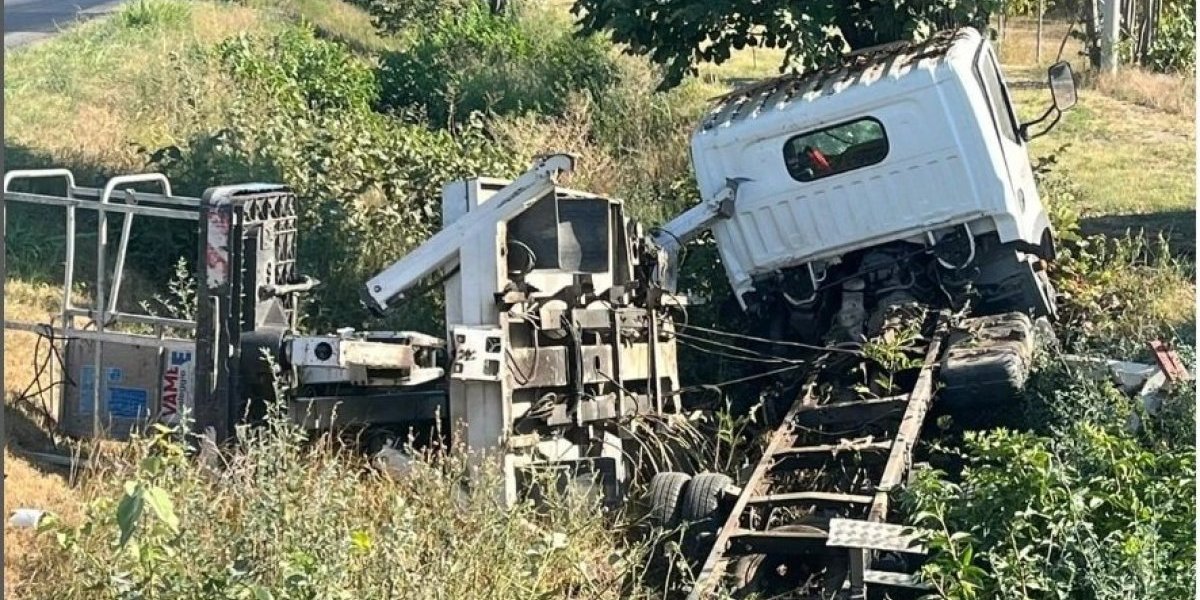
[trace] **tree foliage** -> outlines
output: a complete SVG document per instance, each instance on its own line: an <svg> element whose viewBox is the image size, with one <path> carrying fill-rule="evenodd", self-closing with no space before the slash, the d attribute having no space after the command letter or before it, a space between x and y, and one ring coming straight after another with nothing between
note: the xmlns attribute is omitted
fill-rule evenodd
<svg viewBox="0 0 1200 600"><path fill-rule="evenodd" d="M791 2L784 0L665 0L651 3L640 0L576 0L572 9L584 33L608 32L614 42L626 45L629 53L646 55L667 68L663 88L678 84L686 74L695 74L698 63L711 62L719 64L729 59L734 51L749 46L787 49L785 64L792 63L809 69L842 52L905 39L921 40L939 29L967 25L984 28L997 0L866 0L858 2Z"/></svg>

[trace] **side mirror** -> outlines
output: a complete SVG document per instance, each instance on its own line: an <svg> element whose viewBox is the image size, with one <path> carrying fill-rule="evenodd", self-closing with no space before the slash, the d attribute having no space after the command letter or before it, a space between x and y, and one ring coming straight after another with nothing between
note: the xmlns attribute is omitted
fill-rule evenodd
<svg viewBox="0 0 1200 600"><path fill-rule="evenodd" d="M1048 68L1048 80L1055 108L1060 111L1064 111L1073 107L1077 101L1077 94L1072 70L1069 62L1061 61Z"/></svg>
<svg viewBox="0 0 1200 600"><path fill-rule="evenodd" d="M1041 117L1021 125L1019 132L1022 138L1027 142L1048 133L1059 121L1063 112L1073 107L1077 102L1077 93L1071 65L1065 61L1061 61L1048 68L1048 81L1052 96L1052 104ZM1039 124L1052 116L1053 120L1043 130L1036 132L1031 131L1032 126Z"/></svg>

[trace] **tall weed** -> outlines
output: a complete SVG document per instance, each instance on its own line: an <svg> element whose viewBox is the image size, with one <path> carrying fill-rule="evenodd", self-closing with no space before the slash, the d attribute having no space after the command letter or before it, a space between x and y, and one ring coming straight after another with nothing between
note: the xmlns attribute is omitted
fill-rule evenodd
<svg viewBox="0 0 1200 600"><path fill-rule="evenodd" d="M621 542L625 531L594 497L549 489L539 505L523 502L508 510L496 500L501 478L497 462L455 448L414 453L407 476L393 480L329 437L311 442L281 414L274 414L263 427L240 431L242 443L222 457L194 458L172 430L158 429L117 456L93 461L109 465L86 480L88 507L80 523L52 519L42 526L47 542L31 596L37 598L240 598L515 598L560 597L617 598L635 590L646 548Z"/></svg>

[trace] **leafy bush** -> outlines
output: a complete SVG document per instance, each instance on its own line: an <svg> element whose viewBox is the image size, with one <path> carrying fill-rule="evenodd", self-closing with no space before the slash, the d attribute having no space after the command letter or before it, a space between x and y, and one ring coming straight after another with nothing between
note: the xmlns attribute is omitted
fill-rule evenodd
<svg viewBox="0 0 1200 600"><path fill-rule="evenodd" d="M921 524L932 529L931 547L937 551L924 573L946 598L1190 598L1194 596L1194 521L1195 517L1194 382L1169 390L1160 409L1152 415L1107 382L1098 380L1064 362L1053 362L1035 375L1025 412L1031 431L1021 433L1005 430L969 433L960 451L950 451L966 465L954 482L936 470L922 473L904 501ZM1127 426L1135 413L1142 426L1134 433Z"/></svg>
<svg viewBox="0 0 1200 600"><path fill-rule="evenodd" d="M1048 267L1052 280L1061 295L1059 336L1068 347L1078 351L1100 351L1134 360L1145 352L1143 343L1154 338L1169 339L1179 337L1181 329L1188 329L1194 302L1193 278L1186 264L1173 256L1165 239L1149 240L1139 234L1114 239L1101 235L1084 236L1080 230L1080 219L1076 207L1084 203L1080 190L1063 174L1050 173L1040 176L1039 186L1058 237L1059 257ZM1146 289L1156 290L1154 295L1146 295Z"/></svg>
<svg viewBox="0 0 1200 600"><path fill-rule="evenodd" d="M327 438L312 443L282 415L274 415L265 427L241 431L243 443L228 455L195 458L164 428L104 461L108 466L87 476L83 496L90 499L82 523L48 520L42 527L49 542L38 564L55 571L35 577L31 597L64 599L95 598L449 598L619 597L636 582L645 553L644 546L620 544L624 531L594 498L548 490L540 507L523 502L508 510L495 500L502 479L496 462L458 450L417 454L402 477L393 479L371 467L356 453Z"/></svg>
<svg viewBox="0 0 1200 600"><path fill-rule="evenodd" d="M1173 0L1162 4L1156 36L1144 60L1145 65L1157 71L1191 73L1195 73L1196 24L1195 17L1196 5L1195 0Z"/></svg>
<svg viewBox="0 0 1200 600"><path fill-rule="evenodd" d="M568 95L575 90L598 96L614 79L615 71L607 49L596 37L577 37L552 17L545 15L497 15L477 3L467 3L462 9L423 23L419 34L408 48L384 55L380 69L382 89L381 106L389 110L423 113L435 127L464 122L474 110L507 115L529 111L558 115L564 112Z"/></svg>
<svg viewBox="0 0 1200 600"><path fill-rule="evenodd" d="M451 18L455 14L471 7L480 5L479 0L356 0L356 3L366 9L370 15L375 26L385 33L400 34L411 30L416 27L430 24L446 18Z"/></svg>
<svg viewBox="0 0 1200 600"><path fill-rule="evenodd" d="M1193 381L1168 389L1154 412L1096 375L1060 359L1045 357L1031 380L1022 409L1025 432L1002 430L967 433L960 447L937 447L953 474L927 469L907 491L903 504L914 520L931 531L928 544L934 552L923 573L940 597L958 600L981 598L1192 598L1195 593L1194 563L1195 387ZM1080 234L1078 214L1070 207L1082 204L1079 190L1060 174L1041 169L1039 185L1060 239L1060 257L1051 267L1051 276L1066 298L1057 332L1070 349L1134 360L1145 358L1144 342L1154 336L1173 341L1187 363L1194 364L1194 340L1179 340L1171 326L1178 315L1146 295L1147 288L1162 296L1176 290L1192 293L1183 268L1161 247L1149 247L1142 238L1111 239Z"/></svg>
<svg viewBox="0 0 1200 600"><path fill-rule="evenodd" d="M308 27L292 27L270 37L241 35L222 42L217 51L227 71L248 94L282 104L286 108L300 108L316 111L364 111L377 99L378 88L370 66L341 45L316 39L314 30Z"/></svg>
<svg viewBox="0 0 1200 600"><path fill-rule="evenodd" d="M120 23L126 28L174 28L186 23L190 15L189 4L167 0L137 0L122 7L117 16Z"/></svg>
<svg viewBox="0 0 1200 600"><path fill-rule="evenodd" d="M243 93L228 113L232 127L154 153L151 161L194 194L211 185L266 179L287 182L299 197L299 215L305 234L299 238L301 268L324 283L311 306L312 327L328 327L362 323L364 314L358 306L359 289L363 282L435 231L440 221L440 190L447 181L483 173L505 176L520 168L510 156L484 141L479 123L466 123L456 134L407 123L371 110L377 88L370 68L342 46L316 38L311 30L301 28L272 35L240 36L220 45L216 53ZM428 302L403 313L392 325L436 331L441 315Z"/></svg>

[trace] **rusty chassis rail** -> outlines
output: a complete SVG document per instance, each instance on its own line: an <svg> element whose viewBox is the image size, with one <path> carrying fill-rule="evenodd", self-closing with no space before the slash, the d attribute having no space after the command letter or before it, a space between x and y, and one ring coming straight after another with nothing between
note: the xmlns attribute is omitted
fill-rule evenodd
<svg viewBox="0 0 1200 600"><path fill-rule="evenodd" d="M935 375L950 322L950 314L943 310L933 317L919 373L910 390L902 395L818 404L815 392L830 355L823 355L778 429L772 435L761 459L740 491L716 537L688 599L711 598L732 561L749 553L804 555L827 551L831 548L846 548L850 556L843 566L827 565L826 583L840 586L836 590L823 590L824 598L865 598L868 583L919 589L923 586L910 575L870 569L872 552L886 550L924 554L910 528L887 524L892 493L903 485L913 463L913 451L934 398ZM854 456L876 473L865 492L852 493L814 489L779 493L772 490L773 482L788 474L817 468L836 460L839 454ZM834 519L806 526L770 527L767 517L758 518L767 529L759 529L749 511L782 506L841 507L850 510L866 510L865 519ZM864 427L902 410L902 414L885 440L872 439L800 445L801 431L822 425L860 425Z"/></svg>

